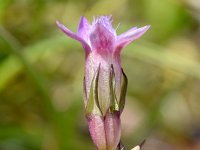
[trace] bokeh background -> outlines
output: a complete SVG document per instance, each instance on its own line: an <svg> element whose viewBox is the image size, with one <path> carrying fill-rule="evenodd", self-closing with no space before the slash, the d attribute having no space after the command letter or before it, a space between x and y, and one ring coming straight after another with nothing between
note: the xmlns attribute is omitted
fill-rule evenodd
<svg viewBox="0 0 200 150"><path fill-rule="evenodd" d="M143 26L150 23L151 28L144 36L124 49L122 55L122 64L129 80L126 106L122 118L122 139L128 150L147 139L141 150L200 150L200 29L200 0L195 0L0 0L0 150L95 150L90 138L84 116L82 94L82 87L84 59L84 52L80 44L64 35L55 24L56 19L60 21L76 32L80 16L85 15L91 23L94 15L113 14L113 25L115 29L120 24L116 32L120 34L133 26Z"/></svg>

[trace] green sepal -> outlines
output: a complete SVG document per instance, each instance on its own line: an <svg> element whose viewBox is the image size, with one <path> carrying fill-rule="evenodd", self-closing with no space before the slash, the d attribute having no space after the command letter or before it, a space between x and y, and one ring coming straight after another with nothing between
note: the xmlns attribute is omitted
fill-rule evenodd
<svg viewBox="0 0 200 150"><path fill-rule="evenodd" d="M127 89L128 81L127 77L124 72L122 68L122 79L121 88L119 102L119 108L120 114L123 110L125 105L125 101Z"/></svg>
<svg viewBox="0 0 200 150"><path fill-rule="evenodd" d="M110 111L113 112L119 111L119 107L115 93L115 89L116 85L115 77L113 65L111 65L110 75L109 79L110 93Z"/></svg>
<svg viewBox="0 0 200 150"><path fill-rule="evenodd" d="M87 101L87 104L85 110L85 114L86 116L89 115L93 114L102 116L102 113L99 106L98 97L98 83L99 75L100 65L92 80L91 86L90 89L89 97Z"/></svg>

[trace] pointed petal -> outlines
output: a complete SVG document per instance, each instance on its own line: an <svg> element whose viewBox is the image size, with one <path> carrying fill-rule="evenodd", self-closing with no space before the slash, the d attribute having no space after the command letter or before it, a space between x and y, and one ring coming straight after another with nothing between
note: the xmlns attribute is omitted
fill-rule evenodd
<svg viewBox="0 0 200 150"><path fill-rule="evenodd" d="M145 26L140 28L134 27L128 31L122 34L117 37L116 46L115 44L116 48L116 51L119 51L119 53L121 49L133 41L137 39L143 35L150 27L150 25Z"/></svg>
<svg viewBox="0 0 200 150"><path fill-rule="evenodd" d="M127 34L136 30L137 29L139 28L136 26L133 27L124 33L123 33L120 35L119 36Z"/></svg>
<svg viewBox="0 0 200 150"><path fill-rule="evenodd" d="M78 36L85 40L88 44L89 41L89 31L91 30L91 26L88 21L83 15L80 20L79 26L78 29Z"/></svg>
<svg viewBox="0 0 200 150"><path fill-rule="evenodd" d="M61 31L62 31L67 35L72 38L80 42L83 46L87 54L90 52L90 46L80 37L66 27L58 21L56 21L57 26L59 27Z"/></svg>

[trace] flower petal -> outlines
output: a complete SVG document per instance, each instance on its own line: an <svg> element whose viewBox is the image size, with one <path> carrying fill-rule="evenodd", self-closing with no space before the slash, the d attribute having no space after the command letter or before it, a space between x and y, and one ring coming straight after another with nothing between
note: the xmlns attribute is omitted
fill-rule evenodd
<svg viewBox="0 0 200 150"><path fill-rule="evenodd" d="M128 31L118 36L116 41L115 48L116 46L116 51L119 52L120 52L121 49L133 41L137 39L143 35L150 27L150 25L146 25L148 26L145 26L141 28L134 27Z"/></svg>
<svg viewBox="0 0 200 150"><path fill-rule="evenodd" d="M110 150L115 150L117 147L120 141L121 133L121 125L120 116L119 112L114 112L112 113L107 113L105 117L104 126L106 135L106 139L107 149Z"/></svg>
<svg viewBox="0 0 200 150"><path fill-rule="evenodd" d="M87 55L91 50L91 49L89 45L80 37L76 34L70 30L58 21L56 21L57 26L59 27L61 31L62 31L67 35L72 38L78 41L82 44L84 49L85 49Z"/></svg>
<svg viewBox="0 0 200 150"><path fill-rule="evenodd" d="M91 30L91 26L88 21L83 15L80 20L79 26L78 29L78 36L85 40L85 43L86 41L89 45L89 31Z"/></svg>
<svg viewBox="0 0 200 150"><path fill-rule="evenodd" d="M89 128L89 131L91 136L94 143L98 149L99 150L104 150L108 149L106 147L106 139L104 125L104 118L102 116L96 115L89 115L91 116L86 116Z"/></svg>
<svg viewBox="0 0 200 150"><path fill-rule="evenodd" d="M106 53L104 52L112 52L114 44L115 39L115 35L107 29L104 25L100 23L96 23L94 27L92 28L94 28L90 35L90 38L92 50L98 50L96 51L100 54Z"/></svg>

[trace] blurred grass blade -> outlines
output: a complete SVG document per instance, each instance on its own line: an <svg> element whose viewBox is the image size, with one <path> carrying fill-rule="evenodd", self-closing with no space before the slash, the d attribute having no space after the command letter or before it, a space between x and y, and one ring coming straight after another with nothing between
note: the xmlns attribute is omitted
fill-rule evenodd
<svg viewBox="0 0 200 150"><path fill-rule="evenodd" d="M200 63L194 60L175 54L172 52L170 52L174 50L167 51L169 50L160 47L154 44L146 42L144 42L139 44L137 43L133 44L128 47L127 46L127 50L125 50L123 54L128 57L132 59L132 58L136 58L142 61L161 67L167 67L183 73L187 75L192 76L198 78L200 78Z"/></svg>

